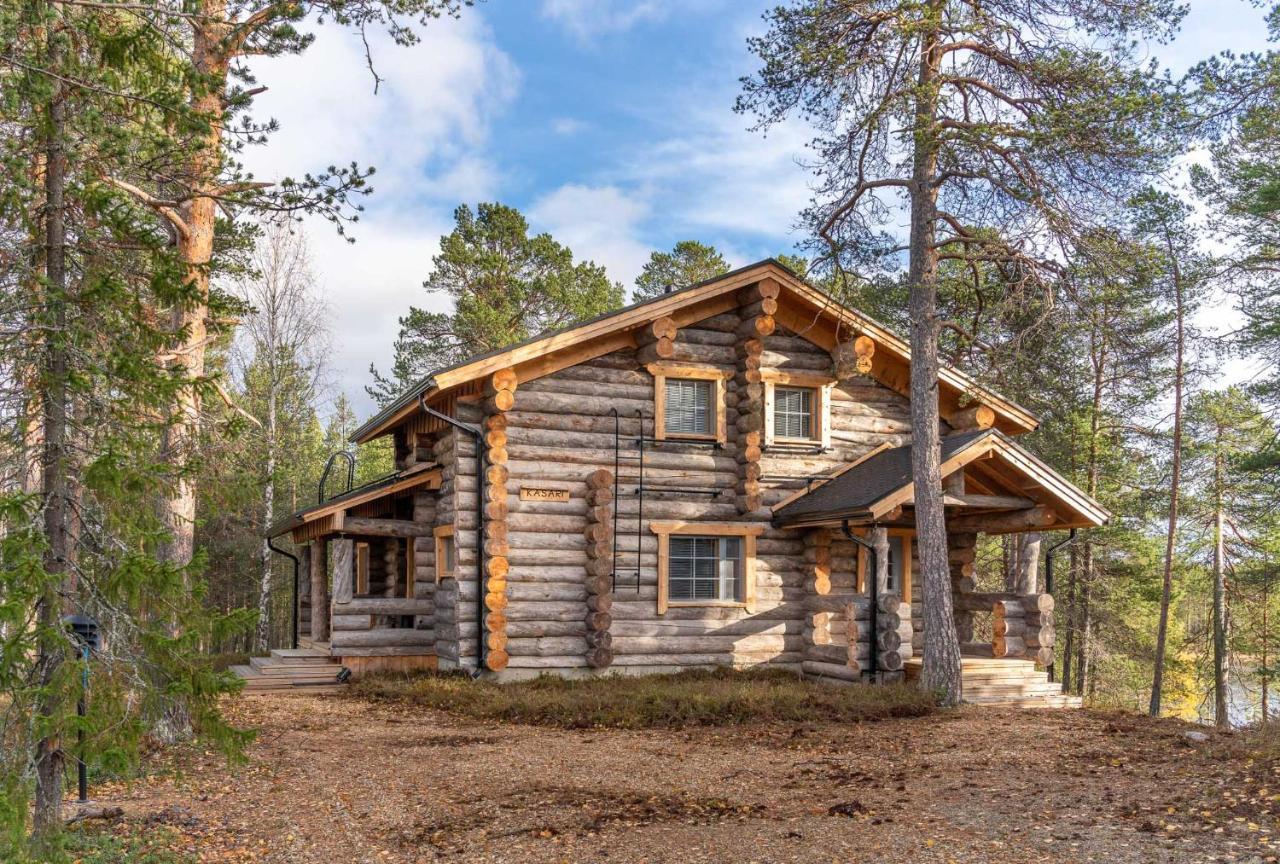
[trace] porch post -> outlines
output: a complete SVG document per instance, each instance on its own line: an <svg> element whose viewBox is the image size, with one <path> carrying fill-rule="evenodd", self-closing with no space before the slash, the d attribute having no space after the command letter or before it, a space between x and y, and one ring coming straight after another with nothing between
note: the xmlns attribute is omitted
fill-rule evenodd
<svg viewBox="0 0 1280 864"><path fill-rule="evenodd" d="M333 572L333 600L334 604L350 603L353 597L353 574L354 564L353 541L348 538L341 538L334 541Z"/></svg>
<svg viewBox="0 0 1280 864"><path fill-rule="evenodd" d="M1038 579L1040 552L1042 535L1038 533L1029 533L1021 536L1018 551L1018 583L1016 587L1017 592L1023 594L1033 594L1038 593Z"/></svg>
<svg viewBox="0 0 1280 864"><path fill-rule="evenodd" d="M310 637L313 641L326 642L330 636L330 610L328 584L328 568L327 541L320 539L311 542L311 617Z"/></svg>

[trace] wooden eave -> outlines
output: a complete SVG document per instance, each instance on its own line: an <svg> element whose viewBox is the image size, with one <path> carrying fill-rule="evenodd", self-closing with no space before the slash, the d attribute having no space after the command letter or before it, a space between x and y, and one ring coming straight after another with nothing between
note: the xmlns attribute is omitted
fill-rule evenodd
<svg viewBox="0 0 1280 864"><path fill-rule="evenodd" d="M267 532L267 537L274 537L291 532L295 541L307 540L341 531L343 518L347 511L378 500L424 486L438 489L442 481L442 469L437 465L427 463L412 467L378 483L356 489L297 512L275 523Z"/></svg>
<svg viewBox="0 0 1280 864"><path fill-rule="evenodd" d="M981 494L1022 498L1049 509L1055 517L1053 523L1025 530L1060 530L1101 526L1110 520L1111 513L1037 457L1000 432L993 431L955 454L940 467L943 480L958 471L965 471L966 486L977 486ZM903 510L914 505L914 483L908 482L870 504L843 510L837 508L782 522L780 527L795 528L839 525L846 521L852 524L894 523L903 522ZM1012 513L1013 507L978 507L964 513ZM949 500L944 492L944 503L951 509L962 501L953 498ZM857 464L853 463L835 474L832 479ZM796 499L793 495L786 503Z"/></svg>
<svg viewBox="0 0 1280 864"><path fill-rule="evenodd" d="M351 440L361 444L391 431L418 412L418 396L424 393L432 406L456 392L474 389L478 380L510 368L521 383L618 350L636 346L635 331L647 323L667 316L680 328L738 307L737 291L768 277L777 280L784 288L775 318L780 323L829 351L836 346L836 335L863 334L873 339L877 346L870 375L900 393L909 394L909 344L872 319L843 305L808 284L773 259L754 264L709 281L604 315L575 327L543 336L435 373L354 432ZM981 402L996 411L996 428L1013 435L1035 430L1039 421L1027 410L984 387L960 371L943 366L939 373L942 414Z"/></svg>

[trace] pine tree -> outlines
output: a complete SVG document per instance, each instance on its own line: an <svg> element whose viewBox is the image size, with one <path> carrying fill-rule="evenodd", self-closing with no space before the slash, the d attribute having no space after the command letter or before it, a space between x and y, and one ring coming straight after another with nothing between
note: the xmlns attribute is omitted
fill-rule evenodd
<svg viewBox="0 0 1280 864"><path fill-rule="evenodd" d="M683 288L721 275L729 271L729 265L719 251L713 247L694 240L678 241L670 252L653 251L634 282L633 301L637 302L659 296L668 291Z"/></svg>
<svg viewBox="0 0 1280 864"><path fill-rule="evenodd" d="M432 259L433 272L424 285L428 293L448 298L453 304L452 312L440 313L413 307L401 320L389 377L370 367L374 382L365 389L381 405L386 405L430 372L456 363L470 356L505 347L535 335L599 315L622 305L623 286L609 280L603 268L590 261L574 262L573 253L546 233L530 236L527 220L516 209L495 203L483 203L474 212L466 204L455 210L455 230L441 239L441 252Z"/></svg>
<svg viewBox="0 0 1280 864"><path fill-rule="evenodd" d="M1128 39L1133 34L1166 34L1181 10L1161 0L1132 0L1102 4L1086 0L977 6L949 1L825 3L814 0L767 12L768 32L749 43L762 62L761 72L745 81L739 109L755 112L765 127L797 112L816 127L817 196L804 217L818 240L815 249L838 270L855 269L866 280L906 256L911 318L911 377L916 526L922 567L925 613L924 684L945 694L948 704L960 701L960 658L952 617L938 451L939 421L935 392L938 369L940 266L947 262L1001 264L1032 284L1047 284L1059 269L1057 255L1164 163L1164 99L1149 70L1140 67ZM909 211L907 239L890 238L881 228L899 214L899 202Z"/></svg>

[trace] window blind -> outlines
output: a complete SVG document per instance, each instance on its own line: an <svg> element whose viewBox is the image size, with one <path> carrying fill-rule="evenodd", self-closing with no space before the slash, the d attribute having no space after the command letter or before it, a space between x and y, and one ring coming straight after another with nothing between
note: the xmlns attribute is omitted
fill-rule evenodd
<svg viewBox="0 0 1280 864"><path fill-rule="evenodd" d="M773 429L775 438L796 438L809 439L813 438L813 391L808 388L774 387Z"/></svg>
<svg viewBox="0 0 1280 864"><path fill-rule="evenodd" d="M736 537L701 537L676 535L669 538L668 598L673 601L738 600L741 564L741 539Z"/></svg>
<svg viewBox="0 0 1280 864"><path fill-rule="evenodd" d="M667 378L665 388L665 432L670 435L692 434L712 435L712 405L714 382L707 380L679 379Z"/></svg>

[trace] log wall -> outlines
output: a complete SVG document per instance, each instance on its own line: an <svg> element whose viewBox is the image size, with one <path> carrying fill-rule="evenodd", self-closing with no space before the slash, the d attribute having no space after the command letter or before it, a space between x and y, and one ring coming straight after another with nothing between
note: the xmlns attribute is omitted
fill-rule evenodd
<svg viewBox="0 0 1280 864"><path fill-rule="evenodd" d="M515 677L550 670L587 673L595 669L642 671L691 666L828 663L840 643L813 641L814 632L856 634L842 669L856 669L873 635L839 610L815 611L804 604L813 596L854 595L858 560L852 543L836 535L774 528L771 505L878 446L909 442L909 405L904 397L866 376L867 363L848 362L830 392L830 446L765 444L762 370L835 376L832 354L775 322L776 288L763 283L739 294L739 308L678 329L668 320L638 333L636 349L623 349L528 381L491 377L479 398L455 402L454 415L485 430L488 461L485 621L487 667ZM404 431L397 438L398 465L430 461L442 466L442 488L415 496L413 519L430 526L454 525L458 578L435 581L434 539L420 536L415 541L415 631L430 639L442 669L477 666L476 510L477 462L473 438L449 428L427 433ZM657 614L657 537L648 528L654 519L765 524L756 541L754 612L735 606L675 606ZM645 366L656 361L714 367L725 380L725 441L715 447L668 441L645 444L643 519L640 511L638 435L654 438L654 379ZM913 609L887 596L880 636L891 664L910 657L921 590L917 580ZM522 501L520 489L556 490L564 495ZM615 409L621 445L615 465Z"/></svg>

